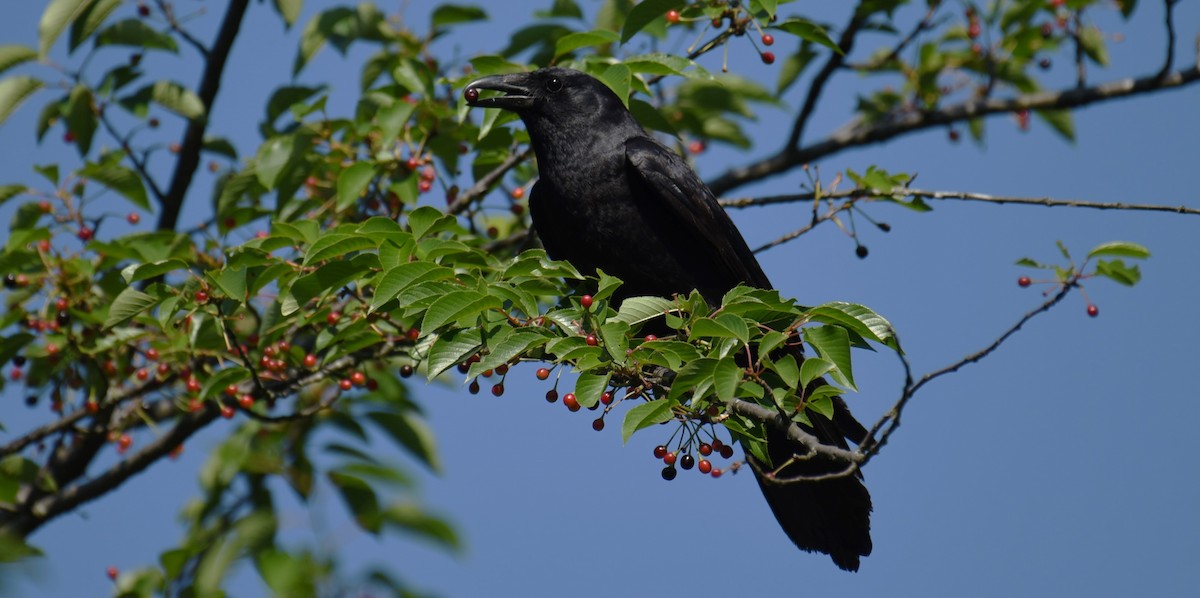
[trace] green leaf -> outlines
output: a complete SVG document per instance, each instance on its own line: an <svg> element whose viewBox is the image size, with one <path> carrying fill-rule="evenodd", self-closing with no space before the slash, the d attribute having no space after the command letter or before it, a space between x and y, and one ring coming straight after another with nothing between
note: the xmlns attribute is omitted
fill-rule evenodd
<svg viewBox="0 0 1200 598"><path fill-rule="evenodd" d="M851 362L849 337L846 329L839 326L827 325L818 327L804 329L805 339L816 351L823 358L834 364L836 368L829 373L838 383L852 390L857 389L854 383Z"/></svg>
<svg viewBox="0 0 1200 598"><path fill-rule="evenodd" d="M895 348L895 331L891 324L884 318L865 306L844 302L831 302L810 309L806 313L812 321L838 325L844 327L865 338L870 339Z"/></svg>
<svg viewBox="0 0 1200 598"><path fill-rule="evenodd" d="M92 0L51 0L41 17L38 27L39 46L38 53L41 59L45 59L50 49L66 27L70 23L82 14L88 7Z"/></svg>
<svg viewBox="0 0 1200 598"><path fill-rule="evenodd" d="M431 470L435 472L441 472L441 466L436 449L436 445L432 431L423 420L413 413L401 413L378 411L367 413L367 417Z"/></svg>
<svg viewBox="0 0 1200 598"><path fill-rule="evenodd" d="M337 233L330 233L322 236L310 246L302 263L307 266L315 263L344 255L351 252L374 248L376 243L365 235Z"/></svg>
<svg viewBox="0 0 1200 598"><path fill-rule="evenodd" d="M795 356L791 354L787 354L777 360L767 363L768 367L777 373L786 385L790 388L795 388L799 387L803 376L802 369L797 363ZM813 359L807 359L803 362L813 361Z"/></svg>
<svg viewBox="0 0 1200 598"><path fill-rule="evenodd" d="M574 392L579 403L583 407L589 408L598 404L602 394L607 389L611 373L586 373L579 374L576 384Z"/></svg>
<svg viewBox="0 0 1200 598"><path fill-rule="evenodd" d="M422 537L448 549L456 551L461 548L461 543L453 527L443 519L431 515L423 511L419 506L410 504L398 504L388 507L382 514L383 523L401 528L410 535Z"/></svg>
<svg viewBox="0 0 1200 598"><path fill-rule="evenodd" d="M364 481L356 477L336 471L331 471L327 474L330 481L338 490L355 520L361 528L374 534L378 533L381 527L380 508L375 491Z"/></svg>
<svg viewBox="0 0 1200 598"><path fill-rule="evenodd" d="M759 354L764 356L769 354L776 348L784 343L789 338L784 333L772 330L764 334L759 341Z"/></svg>
<svg viewBox="0 0 1200 598"><path fill-rule="evenodd" d="M74 142L81 155L87 154L90 149L97 123L95 100L91 89L82 84L78 84L70 92L64 114L68 131L76 137Z"/></svg>
<svg viewBox="0 0 1200 598"><path fill-rule="evenodd" d="M610 88L621 100L628 107L632 77L630 69L626 66L622 64L614 64L605 69L598 78Z"/></svg>
<svg viewBox="0 0 1200 598"><path fill-rule="evenodd" d="M86 9L72 24L69 36L69 51L72 52L94 33L117 7L121 5L124 0L98 0L90 2Z"/></svg>
<svg viewBox="0 0 1200 598"><path fill-rule="evenodd" d="M597 46L611 43L616 41L621 38L617 33L609 30L598 29L586 32L577 32L566 35L558 39L555 46L555 58L584 47Z"/></svg>
<svg viewBox="0 0 1200 598"><path fill-rule="evenodd" d="M169 259L149 263L139 264L132 264L121 271L121 274L127 284L161 276L167 273L179 270L184 270L188 268L188 264L182 260L178 259Z"/></svg>
<svg viewBox="0 0 1200 598"><path fill-rule="evenodd" d="M16 66L36 59L38 55L36 51L26 46L17 44L0 45L0 74Z"/></svg>
<svg viewBox="0 0 1200 598"><path fill-rule="evenodd" d="M676 400L690 393L694 399L703 398L711 388L715 374L718 360L706 357L688 362L677 374L675 379L672 383L671 390L668 396L669 399Z"/></svg>
<svg viewBox="0 0 1200 598"><path fill-rule="evenodd" d="M635 406L627 412L622 425L622 437L623 443L627 442L631 435L638 430L657 424L669 421L672 417L671 407L675 402L665 399L659 399Z"/></svg>
<svg viewBox="0 0 1200 598"><path fill-rule="evenodd" d="M1071 141L1075 141L1075 133L1073 121L1073 116L1070 110L1063 109L1061 110L1038 110L1034 113L1047 123L1058 133L1067 140Z"/></svg>
<svg viewBox="0 0 1200 598"><path fill-rule="evenodd" d="M83 176L95 181L123 196L136 206L147 211L152 210L143 181L139 175L132 170L118 164L109 162L102 164L88 163L78 172Z"/></svg>
<svg viewBox="0 0 1200 598"><path fill-rule="evenodd" d="M1114 241L1101 244L1092 249L1088 254L1088 258L1103 256L1109 256L1126 257L1140 259L1145 259L1150 257L1150 253L1147 247L1135 243L1120 241Z"/></svg>
<svg viewBox="0 0 1200 598"><path fill-rule="evenodd" d="M277 182L284 169L295 159L297 154L294 136L286 135L273 138L264 143L259 149L256 156L255 175L261 185L268 190L274 189Z"/></svg>
<svg viewBox="0 0 1200 598"><path fill-rule="evenodd" d="M168 34L157 31L146 24L142 19L131 18L117 22L101 31L96 37L95 42L96 47L114 45L163 50L173 53L178 53L178 47L174 38Z"/></svg>
<svg viewBox="0 0 1200 598"><path fill-rule="evenodd" d="M436 300L427 310L421 325L422 330L431 332L446 324L472 317L478 318L484 311L501 307L502 303L499 298L472 290L463 290L448 293Z"/></svg>
<svg viewBox="0 0 1200 598"><path fill-rule="evenodd" d="M1109 278L1121 284L1128 286L1133 286L1140 281L1141 276L1140 271L1137 265L1128 266L1121 260L1099 260L1096 266L1096 275L1103 276Z"/></svg>
<svg viewBox="0 0 1200 598"><path fill-rule="evenodd" d="M210 270L205 273L206 277L228 298L241 303L247 299L247 269L227 267L219 270Z"/></svg>
<svg viewBox="0 0 1200 598"><path fill-rule="evenodd" d="M1087 25L1080 28L1078 37L1077 38L1084 52L1092 61L1101 66L1107 66L1109 63L1109 55L1105 44L1106 36L1099 28L1094 25Z"/></svg>
<svg viewBox="0 0 1200 598"><path fill-rule="evenodd" d="M813 381L831 371L836 367L832 362L824 359L813 357L803 359L799 372L799 388L805 388ZM794 387L798 385L793 384Z"/></svg>
<svg viewBox="0 0 1200 598"><path fill-rule="evenodd" d="M625 299L622 303L617 315L607 321L612 322L624 322L631 325L635 325L661 316L665 313L679 311L674 301L658 297L643 296Z"/></svg>
<svg viewBox="0 0 1200 598"><path fill-rule="evenodd" d="M714 370L713 379L714 389L719 400L723 402L727 402L733 399L736 394L737 388L743 377L743 371L736 363L732 357L727 357L718 361Z"/></svg>
<svg viewBox="0 0 1200 598"><path fill-rule="evenodd" d="M0 80L0 126L6 120L17 107L33 93L45 85L42 81L29 76L15 76Z"/></svg>
<svg viewBox="0 0 1200 598"><path fill-rule="evenodd" d="M728 313L722 313L713 318L701 318L694 323L691 330L690 338L708 337L723 338L735 338L745 343L749 338L749 329L744 318Z"/></svg>
<svg viewBox="0 0 1200 598"><path fill-rule="evenodd" d="M205 107L199 97L193 92L179 84L169 81L158 81L148 87L151 100L168 110L188 119L199 119L205 115Z"/></svg>
<svg viewBox="0 0 1200 598"><path fill-rule="evenodd" d="M632 7L627 15L622 29L620 41L624 44L653 21L660 18L665 19L665 13L669 10L678 8L684 4L684 0L646 0Z"/></svg>
<svg viewBox="0 0 1200 598"><path fill-rule="evenodd" d="M303 5L303 0L273 0L273 4L276 10L283 20L286 27L290 28L296 22L302 11Z"/></svg>
<svg viewBox="0 0 1200 598"><path fill-rule="evenodd" d="M793 18L774 25L770 28L779 29L808 41L828 48L839 54L844 54L837 43L831 38L823 27L805 19Z"/></svg>
<svg viewBox="0 0 1200 598"><path fill-rule="evenodd" d="M29 188L24 185L14 184L0 186L0 206L10 199L24 193Z"/></svg>
<svg viewBox="0 0 1200 598"><path fill-rule="evenodd" d="M337 260L327 263L316 270L298 278L291 284L289 296L293 301L286 301L282 307L283 315L290 315L301 308L309 301L314 298L339 289L366 272L368 267L363 258L371 259L375 256L358 256L350 260Z"/></svg>
<svg viewBox="0 0 1200 598"><path fill-rule="evenodd" d="M482 345L482 333L479 328L452 330L436 336L426 360L427 366L427 379L432 380L447 370L462 362L477 351Z"/></svg>
<svg viewBox="0 0 1200 598"><path fill-rule="evenodd" d="M487 20L487 13L479 7L468 5L441 4L433 12L431 20L431 29L436 30L444 26L461 23Z"/></svg>
<svg viewBox="0 0 1200 598"><path fill-rule="evenodd" d="M514 357L525 353L532 348L546 343L551 340L550 332L543 328L532 329L527 328L523 329L506 329L512 331L499 338L489 340L488 353L482 357L479 362L472 364L466 378L474 378L486 370L495 368L510 361Z"/></svg>
<svg viewBox="0 0 1200 598"><path fill-rule="evenodd" d="M367 162L358 162L343 170L337 180L337 192L338 196L337 209L342 210L356 203L375 175L374 164Z"/></svg>
<svg viewBox="0 0 1200 598"><path fill-rule="evenodd" d="M158 304L159 299L140 291L133 287L127 287L113 300L103 327L109 329L130 319Z"/></svg>
<svg viewBox="0 0 1200 598"><path fill-rule="evenodd" d="M424 282L447 279L453 277L454 272L449 268L429 262L418 261L401 264L387 271L376 287L375 295L372 299L370 309L373 312L411 286Z"/></svg>

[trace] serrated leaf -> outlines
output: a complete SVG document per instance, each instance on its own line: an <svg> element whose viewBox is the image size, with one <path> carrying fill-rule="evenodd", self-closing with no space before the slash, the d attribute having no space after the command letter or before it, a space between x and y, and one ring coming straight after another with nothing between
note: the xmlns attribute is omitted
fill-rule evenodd
<svg viewBox="0 0 1200 598"><path fill-rule="evenodd" d="M730 313L723 313L711 318L702 318L693 323L690 338L706 337L727 338L735 338L743 342L747 342L749 338L749 329L744 318Z"/></svg>
<svg viewBox="0 0 1200 598"><path fill-rule="evenodd" d="M152 209L143 181L137 173L130 169L115 163L108 163L102 164L88 163L80 170L79 174L97 182L121 195L140 208L148 211Z"/></svg>
<svg viewBox="0 0 1200 598"><path fill-rule="evenodd" d="M852 371L849 336L845 328L833 325L827 325L813 328L804 328L805 340L814 348L819 356L834 364L837 368L830 372L830 376L840 384L852 390L856 390Z"/></svg>
<svg viewBox="0 0 1200 598"><path fill-rule="evenodd" d="M42 15L38 27L38 35L39 39L38 54L43 60L47 57L50 49L66 27L70 23L80 16L87 8L92 0L52 0L48 5Z"/></svg>
<svg viewBox="0 0 1200 598"><path fill-rule="evenodd" d="M133 287L127 287L113 300L103 327L108 329L124 322L149 309L159 303L159 299L140 291Z"/></svg>
<svg viewBox="0 0 1200 598"><path fill-rule="evenodd" d="M374 248L376 243L365 235L338 233L329 233L318 238L309 248L302 263L307 266L315 263L344 255L351 252Z"/></svg>
<svg viewBox="0 0 1200 598"><path fill-rule="evenodd" d="M1096 274L1110 279L1127 286L1134 286L1141 278L1140 270L1137 265L1128 266L1121 260L1099 260L1096 266Z"/></svg>
<svg viewBox="0 0 1200 598"><path fill-rule="evenodd" d="M413 285L428 281L443 280L453 276L452 269L429 262L422 262L418 261L401 264L387 271L377 286L371 302L370 311L374 311Z"/></svg>
<svg viewBox="0 0 1200 598"><path fill-rule="evenodd" d="M673 402L666 399L659 399L635 406L627 412L622 424L622 437L623 443L627 443L632 434L638 430L657 424L669 421L672 417L671 407Z"/></svg>
<svg viewBox="0 0 1200 598"><path fill-rule="evenodd" d="M614 64L605 69L598 78L614 92L621 100L626 107L628 107L632 78L632 74L629 68L622 64Z"/></svg>
<svg viewBox="0 0 1200 598"><path fill-rule="evenodd" d="M791 354L787 354L776 360L768 364L769 368L776 372L789 388L798 388L802 379L802 369L797 362L795 356ZM804 362L813 361L813 359L808 359Z"/></svg>
<svg viewBox="0 0 1200 598"><path fill-rule="evenodd" d="M16 66L36 59L38 56L36 51L26 46L18 44L6 44L0 46L0 74Z"/></svg>
<svg viewBox="0 0 1200 598"><path fill-rule="evenodd" d="M343 170L337 180L337 192L338 196L337 209L342 210L356 203L375 175L374 165L368 162L358 162Z"/></svg>
<svg viewBox="0 0 1200 598"><path fill-rule="evenodd" d="M844 54L837 44L827 33L824 28L810 21L802 19L789 19L773 26L770 28L779 29L808 41L828 48L839 54Z"/></svg>
<svg viewBox="0 0 1200 598"><path fill-rule="evenodd" d="M453 330L437 335L431 346L427 359L427 379L432 380L450 368L462 362L476 352L482 345L482 333L477 327L471 329Z"/></svg>
<svg viewBox="0 0 1200 598"><path fill-rule="evenodd" d="M585 32L576 32L563 36L556 41L555 50L555 58L581 48L602 45L617 41L620 37L615 31L601 29Z"/></svg>
<svg viewBox="0 0 1200 598"><path fill-rule="evenodd" d="M161 276L169 272L180 270L184 270L188 268L188 264L182 260L178 259L169 259L149 263L139 264L133 264L123 269L121 274L127 284Z"/></svg>
<svg viewBox="0 0 1200 598"><path fill-rule="evenodd" d="M473 378L486 370L495 368L510 361L514 357L525 353L532 348L546 343L551 340L550 332L543 329L509 329L511 332L498 339L489 340L487 354L483 356L479 362L472 364L466 378Z"/></svg>
<svg viewBox="0 0 1200 598"><path fill-rule="evenodd" d="M678 8L684 4L684 0L646 0L634 6L626 15L620 38L621 44L625 44L636 34L656 19L665 18L665 13L669 10Z"/></svg>
<svg viewBox="0 0 1200 598"><path fill-rule="evenodd" d="M0 80L0 125L2 125L15 109L33 93L45 85L42 81L29 76L20 75Z"/></svg>
<svg viewBox="0 0 1200 598"><path fill-rule="evenodd" d="M844 302L831 302L810 309L806 312L810 319L814 321L842 326L865 338L873 340L889 346L894 346L895 332L891 324L884 318L865 306Z"/></svg>
<svg viewBox="0 0 1200 598"><path fill-rule="evenodd" d="M677 311L677 307L673 301L659 297L642 296L625 299L622 303L617 315L607 321L612 322L616 321L634 325L659 317L668 312Z"/></svg>
<svg viewBox="0 0 1200 598"><path fill-rule="evenodd" d="M433 331L448 323L455 322L462 318L472 315L478 316L487 310L496 309L502 306L501 300L496 297L472 290L463 290L448 293L438 299L429 307L421 324L421 329L428 332Z"/></svg>
<svg viewBox="0 0 1200 598"><path fill-rule="evenodd" d="M1146 247L1136 243L1120 241L1114 241L1101 244L1092 249L1088 254L1088 258L1103 256L1113 256L1143 259L1149 258L1151 254Z"/></svg>
<svg viewBox="0 0 1200 598"><path fill-rule="evenodd" d="M366 414L368 418L387 433L411 454L427 466L431 471L440 472L441 466L433 433L425 421L413 413L401 413L377 411Z"/></svg>
<svg viewBox="0 0 1200 598"><path fill-rule="evenodd" d="M598 404L602 394L607 389L611 373L605 373L599 374L586 372L579 375L575 386L574 393L580 405L583 407L589 408Z"/></svg>
<svg viewBox="0 0 1200 598"><path fill-rule="evenodd" d="M98 47L114 45L163 50L172 53L178 53L178 47L174 38L168 34L162 33L148 26L142 19L131 18L117 22L101 31L95 38L95 45Z"/></svg>

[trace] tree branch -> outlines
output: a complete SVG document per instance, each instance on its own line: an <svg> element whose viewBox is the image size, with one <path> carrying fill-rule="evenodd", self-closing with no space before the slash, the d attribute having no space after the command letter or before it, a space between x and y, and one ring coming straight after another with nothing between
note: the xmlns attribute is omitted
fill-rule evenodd
<svg viewBox="0 0 1200 598"><path fill-rule="evenodd" d="M1156 75L1118 80L1085 88L1035 93L1004 99L993 98L969 101L934 110L898 114L893 120L867 124L862 117L856 117L822 141L799 149L789 147L754 163L729 170L708 184L714 193L720 195L745 184L783 173L801 165L839 152L848 148L882 142L909 133L992 114L1028 110L1073 108L1190 85L1200 80L1200 67L1195 66L1160 77Z"/></svg>
<svg viewBox="0 0 1200 598"><path fill-rule="evenodd" d="M198 91L198 95L204 107L204 116L189 120L186 128L173 175L164 200L158 223L158 230L173 230L177 222L185 196L199 163L209 116L219 89L222 75L233 43L239 31L249 0L231 0L212 48L208 51L207 58Z"/></svg>
<svg viewBox="0 0 1200 598"><path fill-rule="evenodd" d="M781 153L793 152L800 142L804 131L819 99L823 94L826 83L845 61L853 47L856 35L866 21L861 4L855 8L853 16L843 31L838 43L841 53L833 52L811 83L800 112L794 122L788 139Z"/></svg>

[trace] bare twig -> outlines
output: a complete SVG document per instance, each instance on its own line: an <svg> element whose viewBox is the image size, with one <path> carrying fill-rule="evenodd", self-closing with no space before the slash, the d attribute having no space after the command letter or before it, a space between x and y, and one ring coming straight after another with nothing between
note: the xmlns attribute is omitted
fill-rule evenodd
<svg viewBox="0 0 1200 598"><path fill-rule="evenodd" d="M822 141L800 148L789 147L751 164L729 170L711 182L709 186L718 195L751 182L755 182L852 147L858 147L889 140L905 134L997 113L1008 113L1020 110L1059 109L1072 108L1190 85L1200 81L1200 68L1194 65L1188 69L1171 73L1163 77L1155 76L1123 79L1080 89L1041 92L1002 99L996 98L972 100L932 110L900 114L888 122L870 123L858 116Z"/></svg>
<svg viewBox="0 0 1200 598"><path fill-rule="evenodd" d="M838 42L841 53L832 52L820 71L815 75L807 93L800 112L794 122L788 139L782 152L789 153L797 148L801 140L805 128L814 111L818 99L822 96L826 83L844 62L852 49L858 32L865 23L867 17L860 4L856 7L850 20L843 30Z"/></svg>
<svg viewBox="0 0 1200 598"><path fill-rule="evenodd" d="M1173 67L1174 59L1174 52L1176 41L1176 35L1173 18L1173 12L1178 0L1164 0L1165 6L1165 26L1167 35L1166 46L1166 54L1163 65L1158 73L1157 77L1162 78L1166 77Z"/></svg>
<svg viewBox="0 0 1200 598"><path fill-rule="evenodd" d="M816 454L846 463L865 463L865 457L858 451L853 451L821 443L819 439L803 430L797 425L782 414L761 405L739 399L733 399L729 404L731 410L736 413L762 421L782 431L786 431L788 439L802 444L811 451Z"/></svg>
<svg viewBox="0 0 1200 598"><path fill-rule="evenodd" d="M472 187L461 193L447 209L447 213L458 214L464 211L471 205L482 198L500 178L529 157L532 153L531 147L524 150L513 152L500 164L478 179Z"/></svg>

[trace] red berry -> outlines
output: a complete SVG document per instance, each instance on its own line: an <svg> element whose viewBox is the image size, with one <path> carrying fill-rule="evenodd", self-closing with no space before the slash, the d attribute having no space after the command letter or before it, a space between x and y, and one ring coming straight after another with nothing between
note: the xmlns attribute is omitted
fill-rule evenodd
<svg viewBox="0 0 1200 598"><path fill-rule="evenodd" d="M593 296L589 295L583 295L580 299L580 304L585 310L590 309L594 302Z"/></svg>
<svg viewBox="0 0 1200 598"><path fill-rule="evenodd" d="M720 478L723 473L723 471L719 468L713 468L710 475L714 478Z"/></svg>
<svg viewBox="0 0 1200 598"><path fill-rule="evenodd" d="M37 246L40 252L45 253L49 252L51 245L49 239L42 239L38 241Z"/></svg>
<svg viewBox="0 0 1200 598"><path fill-rule="evenodd" d="M703 153L706 149L706 145L704 141L700 140L694 140L688 145L688 150L691 154L696 155Z"/></svg>
<svg viewBox="0 0 1200 598"><path fill-rule="evenodd" d="M85 402L85 410L90 414L96 414L99 410L99 405L97 401L89 399L89 400Z"/></svg>
<svg viewBox="0 0 1200 598"><path fill-rule="evenodd" d="M675 10L669 10L666 14L666 18L667 22L671 24L675 24L679 22L680 18L680 13Z"/></svg>
<svg viewBox="0 0 1200 598"><path fill-rule="evenodd" d="M767 46L773 45L774 41L774 37L770 34L763 34L761 38L762 43Z"/></svg>
<svg viewBox="0 0 1200 598"><path fill-rule="evenodd" d="M592 428L596 431L603 431L605 424L603 417L595 419L592 423Z"/></svg>
<svg viewBox="0 0 1200 598"><path fill-rule="evenodd" d="M67 143L71 143L75 141L76 137L73 132L68 130L64 133L63 140Z"/></svg>
<svg viewBox="0 0 1200 598"><path fill-rule="evenodd" d="M563 396L563 403L570 411L574 412L579 411L580 405L577 400L576 396L572 393L568 393Z"/></svg>
<svg viewBox="0 0 1200 598"><path fill-rule="evenodd" d="M502 376L506 375L509 370L509 366L506 362L505 364L498 365L495 370L498 375Z"/></svg>
<svg viewBox="0 0 1200 598"><path fill-rule="evenodd" d="M226 405L221 407L220 412L221 416L226 419L232 419L235 414L235 410L232 406Z"/></svg>
<svg viewBox="0 0 1200 598"><path fill-rule="evenodd" d="M414 327L407 331L407 338L411 341L415 341L419 339L420 335L420 330Z"/></svg>
<svg viewBox="0 0 1200 598"><path fill-rule="evenodd" d="M339 381L339 386L340 390L344 391L348 391L352 389L353 383L348 379L343 379Z"/></svg>
<svg viewBox="0 0 1200 598"><path fill-rule="evenodd" d="M350 376L350 380L354 386L364 386L366 382L366 377L364 373L360 371L353 371Z"/></svg>
<svg viewBox="0 0 1200 598"><path fill-rule="evenodd" d="M431 166L427 166L423 168L420 174L420 178L427 181L433 181L436 177L436 173L435 169Z"/></svg>
<svg viewBox="0 0 1200 598"><path fill-rule="evenodd" d="M310 369L316 367L317 363L317 357L313 354L306 354L303 359L303 364L305 367Z"/></svg>
<svg viewBox="0 0 1200 598"><path fill-rule="evenodd" d="M177 154L181 151L181 145L175 142L169 143L168 149L170 153Z"/></svg>
<svg viewBox="0 0 1200 598"><path fill-rule="evenodd" d="M657 336L652 334L649 334L644 337L645 342L649 342L657 340Z"/></svg>
<svg viewBox="0 0 1200 598"><path fill-rule="evenodd" d="M194 295L196 302L202 304L208 302L209 296L207 292L203 290L198 290Z"/></svg>
<svg viewBox="0 0 1200 598"><path fill-rule="evenodd" d="M706 459L701 459L697 465L700 472L704 474L708 474L713 470L711 462Z"/></svg>
<svg viewBox="0 0 1200 598"><path fill-rule="evenodd" d="M331 325L336 325L343 315L337 311L331 311L326 317L327 324Z"/></svg>
<svg viewBox="0 0 1200 598"><path fill-rule="evenodd" d="M550 375L550 370L546 368L539 368L536 372L536 377L540 380L546 380Z"/></svg>
<svg viewBox="0 0 1200 598"><path fill-rule="evenodd" d="M725 444L718 438L714 438L711 443L712 450L719 451Z"/></svg>
<svg viewBox="0 0 1200 598"><path fill-rule="evenodd" d="M1031 282L1030 278L1025 276L1021 276L1018 280L1018 285L1021 287L1026 287L1030 286Z"/></svg>
<svg viewBox="0 0 1200 598"><path fill-rule="evenodd" d="M145 351L145 355L146 359L153 361L157 360L159 357L159 351L154 348L150 348Z"/></svg>
<svg viewBox="0 0 1200 598"><path fill-rule="evenodd" d="M978 38L981 33L981 29L980 24L976 21L972 21L969 25L968 32L968 36L972 39Z"/></svg>
<svg viewBox="0 0 1200 598"><path fill-rule="evenodd" d="M238 400L240 406L245 409L250 409L254 405L255 401L254 397L249 394L243 394Z"/></svg>
<svg viewBox="0 0 1200 598"><path fill-rule="evenodd" d="M132 212L127 215L127 220L130 224L135 225L139 223L141 218L139 213Z"/></svg>
<svg viewBox="0 0 1200 598"><path fill-rule="evenodd" d="M148 17L150 14L150 7L144 4L139 4L137 8L138 15L142 17Z"/></svg>
<svg viewBox="0 0 1200 598"><path fill-rule="evenodd" d="M201 391L201 385L199 381L194 377L188 377L186 383L186 387L187 391L194 393Z"/></svg>
<svg viewBox="0 0 1200 598"><path fill-rule="evenodd" d="M761 55L762 62L769 65L774 63L775 59L775 55L771 52L763 52Z"/></svg>
<svg viewBox="0 0 1200 598"><path fill-rule="evenodd" d="M119 438L117 442L118 446L118 450L123 451L121 452L128 450L132 444L133 441L131 436L127 433L123 433Z"/></svg>
<svg viewBox="0 0 1200 598"><path fill-rule="evenodd" d="M1098 316L1099 312L1098 307L1093 304L1089 304L1087 307L1087 313L1090 317L1094 317Z"/></svg>
<svg viewBox="0 0 1200 598"><path fill-rule="evenodd" d="M611 404L613 401L613 392L606 391L601 394L600 403L607 405Z"/></svg>
<svg viewBox="0 0 1200 598"><path fill-rule="evenodd" d="M585 341L588 346L595 346L599 343L597 337L593 334L589 334L585 337Z"/></svg>
<svg viewBox="0 0 1200 598"><path fill-rule="evenodd" d="M109 579L114 580L118 577L119 572L116 566L109 566L106 570L106 574Z"/></svg>
<svg viewBox="0 0 1200 598"><path fill-rule="evenodd" d="M664 455L663 460L666 464L671 465L675 464L677 459L677 454L674 452L668 452Z"/></svg>
<svg viewBox="0 0 1200 598"><path fill-rule="evenodd" d="M663 445L658 445L653 449L653 454L656 459L663 459L667 453L667 448Z"/></svg>
<svg viewBox="0 0 1200 598"><path fill-rule="evenodd" d="M378 390L379 384L377 380L373 378L368 378L366 381L366 389L369 391L373 391ZM410 368L410 376L411 374L411 366L404 366ZM408 377L403 375L403 367L401 370L403 377Z"/></svg>
<svg viewBox="0 0 1200 598"><path fill-rule="evenodd" d="M77 233L77 237L82 241L86 242L92 239L94 235L94 231L90 228L86 226L81 226Z"/></svg>
<svg viewBox="0 0 1200 598"><path fill-rule="evenodd" d="M959 141L960 137L959 130L951 128L948 132L948 137L950 141L955 142Z"/></svg>
<svg viewBox="0 0 1200 598"><path fill-rule="evenodd" d="M701 443L698 450L699 453L704 456L708 456L712 454L714 448L710 444L706 443Z"/></svg>
<svg viewBox="0 0 1200 598"><path fill-rule="evenodd" d="M494 384L491 390L492 394L497 397L502 396L504 392L504 386L502 383Z"/></svg>
<svg viewBox="0 0 1200 598"><path fill-rule="evenodd" d="M148 380L149 376L148 370L144 368L139 368L136 373L136 378L140 381L144 381Z"/></svg>
<svg viewBox="0 0 1200 598"><path fill-rule="evenodd" d="M545 395L547 402L553 403L557 401L558 397L558 392L554 389L550 389L552 390L547 391Z"/></svg>
<svg viewBox="0 0 1200 598"><path fill-rule="evenodd" d="M225 395L231 397L236 397L239 393L239 387L235 384L229 384L224 390Z"/></svg>
<svg viewBox="0 0 1200 598"><path fill-rule="evenodd" d="M170 366L166 363L159 363L156 367L156 372L161 376L167 375L170 371Z"/></svg>
<svg viewBox="0 0 1200 598"><path fill-rule="evenodd" d="M525 191L523 187L515 187L511 193L511 197L518 200L524 197Z"/></svg>
<svg viewBox="0 0 1200 598"><path fill-rule="evenodd" d="M406 162L406 166L410 171L414 171L418 168L420 164L420 160L415 156L410 156ZM476 89L476 94L478 93Z"/></svg>

